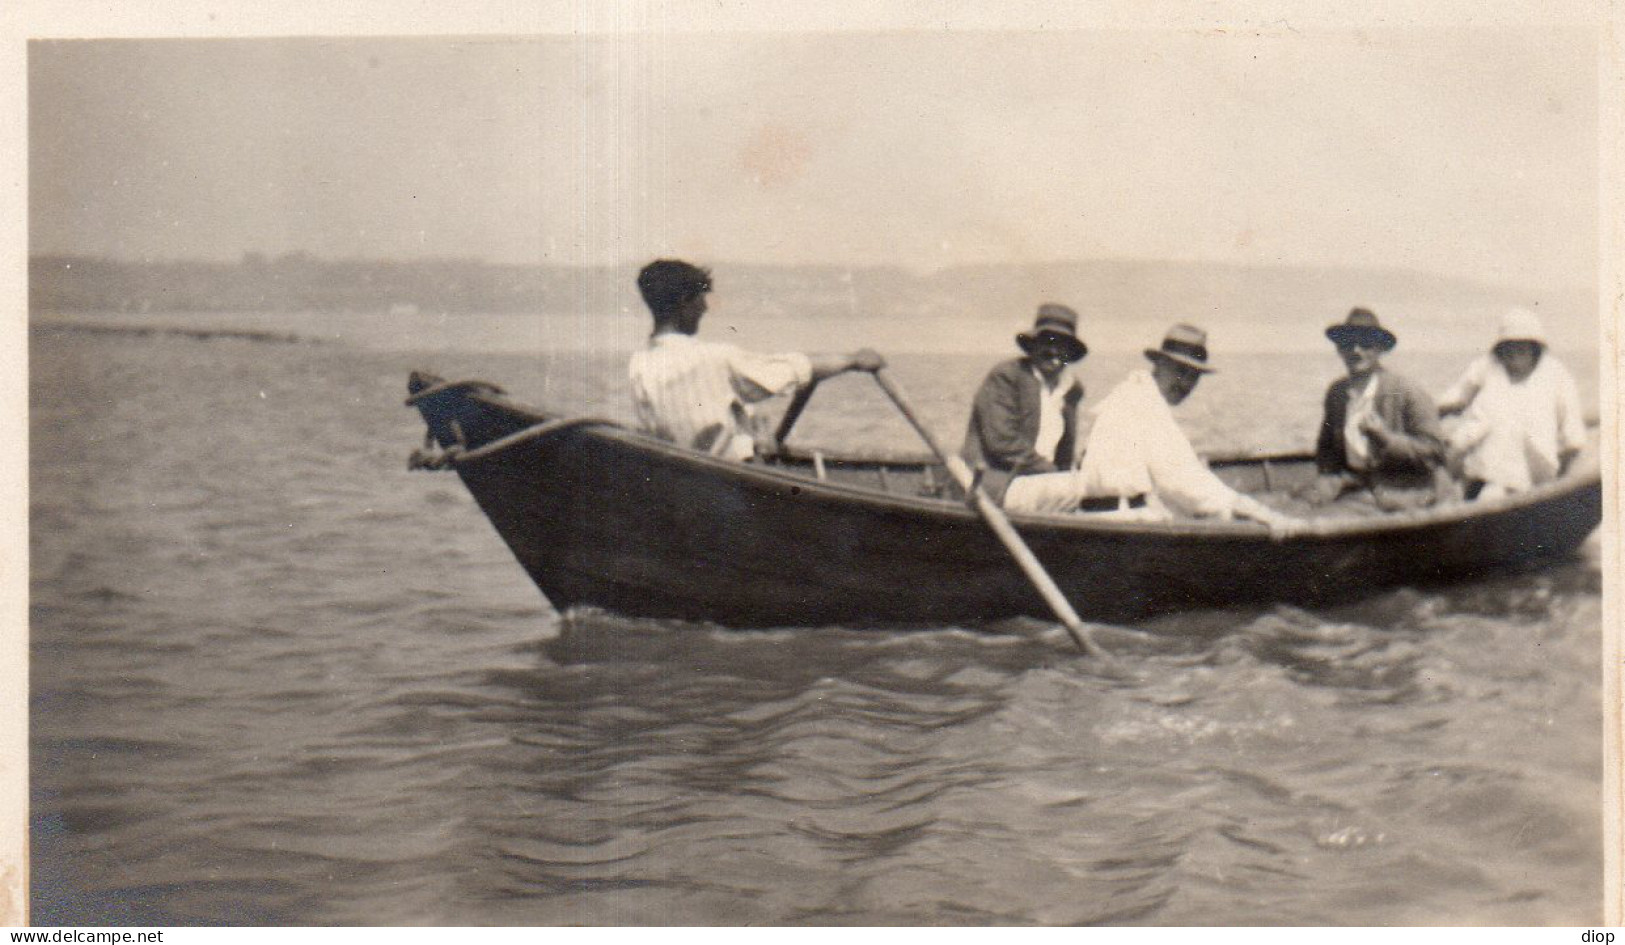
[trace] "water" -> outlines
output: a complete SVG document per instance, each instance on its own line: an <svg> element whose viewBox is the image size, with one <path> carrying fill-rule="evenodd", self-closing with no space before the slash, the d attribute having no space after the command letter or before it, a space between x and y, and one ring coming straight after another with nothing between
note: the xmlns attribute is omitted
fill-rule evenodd
<svg viewBox="0 0 1625 945"><path fill-rule="evenodd" d="M1132 671L1113 679L1074 655L1059 629L1036 621L905 634L842 627L748 633L549 609L453 476L405 471L422 424L400 404L409 367L498 381L529 402L625 417L621 354L532 356L531 322L509 320L515 342L457 344L454 329L424 318L402 333L325 319L327 344L72 333L41 317L31 335L33 921L40 924L338 923L655 924L1596 924L1601 920L1600 577L1596 538L1573 563L1424 592L1405 588L1328 611L1267 607L1187 614L1097 633ZM1304 446L1336 362L1259 356L1205 382L1181 415L1204 449ZM914 447L905 426L863 378L840 378L814 398L797 438ZM957 443L969 396L989 356L896 355L896 374L943 437ZM1092 399L1103 395L1136 355L1101 351L1085 366ZM1395 361L1437 390L1465 364L1466 354ZM1594 397L1591 365L1568 359Z"/></svg>

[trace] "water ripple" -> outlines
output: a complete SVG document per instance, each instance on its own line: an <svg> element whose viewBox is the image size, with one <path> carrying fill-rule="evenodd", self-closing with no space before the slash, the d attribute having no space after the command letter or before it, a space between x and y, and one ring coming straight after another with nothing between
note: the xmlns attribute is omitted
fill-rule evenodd
<svg viewBox="0 0 1625 945"><path fill-rule="evenodd" d="M369 353L345 346L209 345L170 337L75 334L31 338L31 824L35 920L47 924L329 923L747 925L1371 924L1460 918L1508 925L1599 922L1601 558L1422 591L1400 589L1329 609L1222 608L1093 630L1119 658L1115 673L1076 653L1061 627L1043 619L915 631L830 627L736 633L707 625L550 610L455 477L406 473L403 460L423 428L399 403L405 368L419 362L491 377L580 413L624 412L624 360ZM963 429L963 399L987 369L987 358L909 359L896 364L947 433ZM863 403L830 400L825 430L880 444L900 434ZM1318 404L1319 386L1289 364L1262 361L1252 375L1283 386L1269 405ZM1315 417L1281 416L1279 427L1311 430Z"/></svg>

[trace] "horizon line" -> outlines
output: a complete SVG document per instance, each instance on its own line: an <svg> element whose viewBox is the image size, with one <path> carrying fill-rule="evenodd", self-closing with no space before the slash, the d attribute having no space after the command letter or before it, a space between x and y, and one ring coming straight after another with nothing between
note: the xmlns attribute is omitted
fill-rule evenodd
<svg viewBox="0 0 1625 945"><path fill-rule="evenodd" d="M252 255L269 264L292 259L324 263L355 264L456 264L500 268L547 268L582 271L633 269L658 258L700 259L699 265L714 270L724 267L767 269L814 269L860 271L901 271L915 277L929 277L961 270L1111 264L1173 265L1266 271L1298 271L1367 272L1417 276L1508 290L1528 291L1535 288L1527 283L1389 264L1338 264L1295 262L1242 262L1196 257L1117 256L1059 257L1022 261L1000 260L967 261L926 268L902 262L853 263L838 261L771 262L733 259L707 260L692 254L662 254L649 257L643 262L631 261L584 263L547 260L505 261L475 255L367 256L325 256L306 250L291 250L279 253L245 250L236 258L192 256L159 257L153 256L134 257L71 251L28 252L29 262L57 259L80 260L127 265L170 266L174 265L243 266ZM1571 282L1552 285L1548 288L1567 291L1594 291L1596 285Z"/></svg>

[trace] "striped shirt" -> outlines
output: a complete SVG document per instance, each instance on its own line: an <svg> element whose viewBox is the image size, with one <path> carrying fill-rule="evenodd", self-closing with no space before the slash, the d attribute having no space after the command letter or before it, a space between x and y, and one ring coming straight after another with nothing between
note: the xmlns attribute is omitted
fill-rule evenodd
<svg viewBox="0 0 1625 945"><path fill-rule="evenodd" d="M643 429L666 440L723 457L744 462L756 454L748 406L812 382L812 365L807 355L796 353L762 355L728 344L704 341L678 332L652 336L648 348L633 353L628 369L634 409Z"/></svg>

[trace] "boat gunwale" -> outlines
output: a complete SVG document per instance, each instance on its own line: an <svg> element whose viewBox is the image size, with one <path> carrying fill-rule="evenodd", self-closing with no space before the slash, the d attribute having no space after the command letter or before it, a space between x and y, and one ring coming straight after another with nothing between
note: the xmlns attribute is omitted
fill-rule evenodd
<svg viewBox="0 0 1625 945"><path fill-rule="evenodd" d="M1594 458L1560 478L1519 493L1493 500L1453 503L1443 507L1389 513L1380 517L1316 518L1289 536L1276 540L1262 524L1238 520L1181 519L1170 522L1110 521L1063 513L1047 514L1009 513L1011 519L1030 533L1193 538L1255 539L1287 543L1308 540L1363 539L1378 535L1401 534L1498 516L1550 503L1601 482L1601 469ZM814 478L773 463L742 463L686 448L607 419L577 428L577 435L604 437L729 479L744 480L760 485L799 487L798 496L857 503L892 513L929 514L964 520L978 520L978 514L963 501L886 492L878 489ZM559 417L495 392L448 391L436 396L452 396L539 422ZM1308 453L1285 453L1265 456L1212 458L1208 463L1229 466L1262 465L1267 462L1313 462ZM928 466L921 461L825 455L825 463L869 463L891 467ZM429 399L414 405L426 414ZM539 449L543 444L535 441L528 446Z"/></svg>

